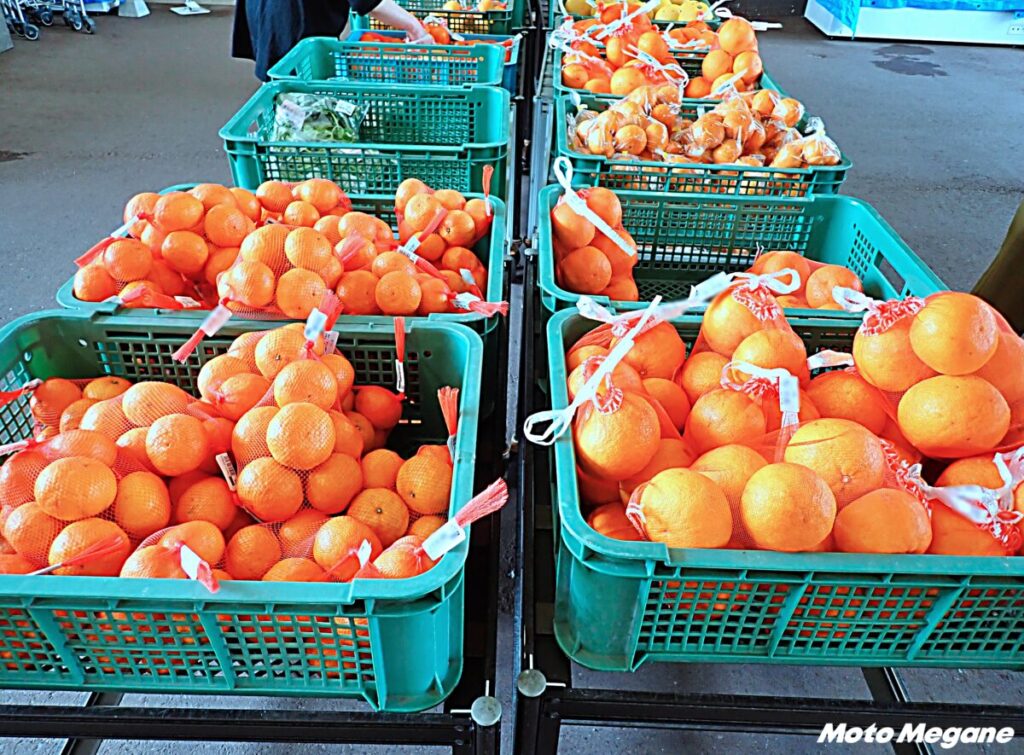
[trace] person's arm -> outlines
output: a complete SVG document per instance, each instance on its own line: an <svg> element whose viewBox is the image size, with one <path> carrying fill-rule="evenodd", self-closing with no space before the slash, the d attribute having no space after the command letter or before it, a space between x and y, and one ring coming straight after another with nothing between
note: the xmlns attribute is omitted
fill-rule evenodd
<svg viewBox="0 0 1024 755"><path fill-rule="evenodd" d="M387 26L405 31L412 42L429 42L433 39L416 17L401 7L393 0L351 0L351 7L358 15L369 15Z"/></svg>

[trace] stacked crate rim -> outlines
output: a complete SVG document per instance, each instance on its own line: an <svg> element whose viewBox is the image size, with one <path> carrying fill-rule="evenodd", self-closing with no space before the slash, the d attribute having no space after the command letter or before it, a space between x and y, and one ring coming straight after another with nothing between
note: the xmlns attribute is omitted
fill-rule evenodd
<svg viewBox="0 0 1024 755"><path fill-rule="evenodd" d="M586 667L608 671L632 671L647 662L720 662L863 666L1024 668L1024 641L1019 630L1019 616L1024 607L1024 558L810 553L669 548L662 543L613 540L590 529L581 513L571 432L554 443L553 505L558 529L554 626L557 641L568 657ZM567 309L552 316L547 329L552 405L555 410L568 406L564 350L597 324ZM855 330L847 320L793 321L793 327L812 351L829 348L849 350ZM700 316L686 316L671 322L691 348L700 329Z"/></svg>
<svg viewBox="0 0 1024 755"><path fill-rule="evenodd" d="M461 35L465 41L481 41L489 44L467 46L463 45L426 45L427 49L460 50L498 47L502 61L499 78L490 84L500 86L514 95L517 91L519 60L522 38L518 35L480 34L466 34ZM361 41L368 30L355 29L351 31L344 41L368 43ZM372 32L380 36L392 37L399 41L405 38L405 32L383 30ZM507 51L500 43L513 40ZM397 48L387 48L394 53L399 54Z"/></svg>
<svg viewBox="0 0 1024 755"><path fill-rule="evenodd" d="M568 118L572 108L582 105L593 112L602 112L615 101L609 98L575 93L555 97L555 130L554 155L567 157L572 163L574 171L573 184L578 187L601 186L616 190L630 189L676 193L714 193L720 195L751 195L795 198L818 194L836 194L852 164L844 153L837 165L802 168L779 168L730 164L676 163L608 158L575 151L569 147L567 130ZM716 103L684 98L679 113L683 118L696 119L704 109L711 109Z"/></svg>
<svg viewBox="0 0 1024 755"><path fill-rule="evenodd" d="M686 298L692 285L720 272L744 272L752 266L759 251L793 251L814 262L846 266L863 281L865 292L874 299L886 299L925 296L948 288L869 203L842 195L819 195L806 199L788 199L690 194L667 194L616 190L623 209L623 225L638 244L638 261L632 272L640 293L640 302L614 301L596 294L590 298L621 311L643 309L657 294L667 301ZM563 193L561 185L551 185L541 191L538 206L538 230L539 282L542 302L549 312L575 306L581 295L559 286L556 277L550 213ZM836 321L859 322L864 313L808 309L786 309L787 317L823 318Z"/></svg>
<svg viewBox="0 0 1024 755"><path fill-rule="evenodd" d="M557 0L549 3L548 18L548 23L550 28L554 28L567 18L571 18L573 22L585 21L597 18L596 16L585 16L567 13L561 3ZM680 25L684 26L689 22L677 21L670 21L658 20L652 17L651 21L654 26L662 29L666 29ZM696 20L704 20L710 28L717 29L723 21L716 15L709 19L693 19Z"/></svg>
<svg viewBox="0 0 1024 755"><path fill-rule="evenodd" d="M190 580L0 575L0 656L0 684L10 688L361 697L377 710L420 711L442 702L461 677L463 653L464 575L468 543L462 543L422 576L398 580L376 579L324 584L225 581L216 595ZM218 335L208 338L183 365L170 356L192 328L181 320L51 310L22 317L0 329L0 389L10 390L36 378L118 376L134 380L165 380L194 393L200 366L225 350L236 335L265 328L266 323L229 323ZM421 442L444 443L448 434L437 402L437 390L445 385L460 388L460 414L449 516L472 498L483 346L477 333L457 324L407 320L406 370L408 399L406 414L395 433L413 449ZM339 348L355 366L357 383L394 385L394 326L352 318L338 322ZM20 440L30 434L32 422L27 396L0 409L0 444Z"/></svg>
<svg viewBox="0 0 1024 755"><path fill-rule="evenodd" d="M445 0L397 0L397 4L422 20L429 15L442 20L451 32L462 34L493 34L506 35L511 34L517 25L521 26L524 16L523 11L516 11L514 7L515 3L524 3L528 0L507 0L507 8L503 10L480 11L474 10L444 10ZM357 30L385 30L389 28L382 22L367 16L360 16L353 11L350 15L350 27Z"/></svg>
<svg viewBox="0 0 1024 755"><path fill-rule="evenodd" d="M501 84L505 69L504 50L493 45L476 45L472 46L391 44L360 39L367 32L355 31L345 40L328 37L313 37L302 40L267 72L270 80L335 81L459 87L472 86L497 86ZM404 32L395 34L396 42L404 40Z"/></svg>
<svg viewBox="0 0 1024 755"><path fill-rule="evenodd" d="M509 238L505 202L492 196L493 222L489 233L472 248L486 268L488 277L486 293L486 301L495 302L504 300L504 261L508 251ZM207 316L209 310L183 310L136 308L124 308L117 301L87 302L78 299L74 293L74 275L57 290L56 303L63 308L105 314L127 313L142 316L158 316L200 322ZM486 318L476 313L435 313L425 317L413 315L406 318L413 321L423 320L449 322L465 325L484 335L490 334L497 326L497 317ZM354 211L361 211L383 219L397 232L393 196L369 196L349 195ZM359 317L360 321L388 324L392 318L383 315ZM174 191L188 191L196 184L181 184L163 189L160 193L165 194ZM287 321L283 318L259 320L263 327L271 327ZM466 193L467 198L482 198L482 194ZM242 317L233 317L232 321L247 319ZM342 322L351 316L343 314Z"/></svg>
<svg viewBox="0 0 1024 755"><path fill-rule="evenodd" d="M510 121L510 92L492 87L457 88L334 82L277 81L262 85L221 130L235 185L250 189L269 179L299 181L314 177L329 178L353 194L393 194L404 178L417 177L432 186L448 188L465 193L481 191L485 166L493 167L493 193L504 200L507 189L507 163ZM369 108L357 142L285 142L269 140L277 95L285 93L306 93L338 97Z"/></svg>

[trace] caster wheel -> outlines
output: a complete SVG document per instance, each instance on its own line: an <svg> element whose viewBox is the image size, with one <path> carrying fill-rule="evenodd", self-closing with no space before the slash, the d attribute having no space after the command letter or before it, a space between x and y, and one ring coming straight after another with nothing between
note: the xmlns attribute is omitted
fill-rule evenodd
<svg viewBox="0 0 1024 755"><path fill-rule="evenodd" d="M71 22L71 26L74 31L79 32L83 30L84 25L80 17L75 17Z"/></svg>
<svg viewBox="0 0 1024 755"><path fill-rule="evenodd" d="M96 27L95 22L90 18L84 18L84 32L91 35L95 33Z"/></svg>
<svg viewBox="0 0 1024 755"><path fill-rule="evenodd" d="M33 24L26 24L24 28L24 36L27 41L37 41L40 37L40 29Z"/></svg>
<svg viewBox="0 0 1024 755"><path fill-rule="evenodd" d="M45 11L40 14L40 23L44 26L52 26L54 19L53 13L50 11Z"/></svg>

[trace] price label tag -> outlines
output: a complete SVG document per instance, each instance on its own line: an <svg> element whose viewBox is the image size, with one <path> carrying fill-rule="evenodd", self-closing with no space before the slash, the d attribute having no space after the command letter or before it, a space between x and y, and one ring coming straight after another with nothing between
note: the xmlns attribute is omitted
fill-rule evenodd
<svg viewBox="0 0 1024 755"><path fill-rule="evenodd" d="M205 563L201 557L186 545L182 545L180 551L180 563L183 570L190 579L195 580L199 578L200 567Z"/></svg>
<svg viewBox="0 0 1024 755"><path fill-rule="evenodd" d="M237 475L235 467L231 458L226 451L215 456L215 460L230 490L235 492L237 481Z"/></svg>
<svg viewBox="0 0 1024 755"><path fill-rule="evenodd" d="M799 414L800 408L799 383L796 377L792 375L783 375L779 377L779 394L780 408L783 413Z"/></svg>
<svg viewBox="0 0 1024 755"><path fill-rule="evenodd" d="M448 521L428 537L422 547L427 556L432 560L437 560L461 543L466 540L466 532L454 519Z"/></svg>

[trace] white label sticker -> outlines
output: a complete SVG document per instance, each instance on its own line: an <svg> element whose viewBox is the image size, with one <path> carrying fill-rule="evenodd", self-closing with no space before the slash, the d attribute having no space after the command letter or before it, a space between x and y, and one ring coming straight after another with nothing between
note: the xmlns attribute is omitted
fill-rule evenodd
<svg viewBox="0 0 1024 755"><path fill-rule="evenodd" d="M314 341L324 333L327 320L327 315L315 307L308 316L304 330L304 336L307 341Z"/></svg>
<svg viewBox="0 0 1024 755"><path fill-rule="evenodd" d="M237 476L236 470L230 455L226 452L215 455L215 459L229 488L232 492L236 490Z"/></svg>
<svg viewBox="0 0 1024 755"><path fill-rule="evenodd" d="M182 545L179 553L181 567L188 577L193 580L198 579L200 566L205 563L201 557L186 545Z"/></svg>
<svg viewBox="0 0 1024 755"><path fill-rule="evenodd" d="M337 100L336 111L347 116L351 115L357 110L357 106L346 100Z"/></svg>
<svg viewBox="0 0 1024 755"><path fill-rule="evenodd" d="M780 408L783 413L799 414L800 409L799 383L796 377L792 375L779 375L779 396Z"/></svg>
<svg viewBox="0 0 1024 755"><path fill-rule="evenodd" d="M404 362L401 360L395 359L396 379L396 392L404 394L405 391L406 381L404 366Z"/></svg>
<svg viewBox="0 0 1024 755"><path fill-rule="evenodd" d="M423 544L423 550L430 559L435 561L464 541L466 540L466 531L453 519L448 521L426 539Z"/></svg>
<svg viewBox="0 0 1024 755"><path fill-rule="evenodd" d="M202 306L200 302L188 296L179 295L173 297L177 302L188 308L199 308Z"/></svg>
<svg viewBox="0 0 1024 755"><path fill-rule="evenodd" d="M340 332L332 330L325 333L324 336L324 342L325 354L331 354L335 353Z"/></svg>
<svg viewBox="0 0 1024 755"><path fill-rule="evenodd" d="M363 540L356 553L360 568L366 565L369 560L372 553L372 548L371 543L367 540Z"/></svg>

